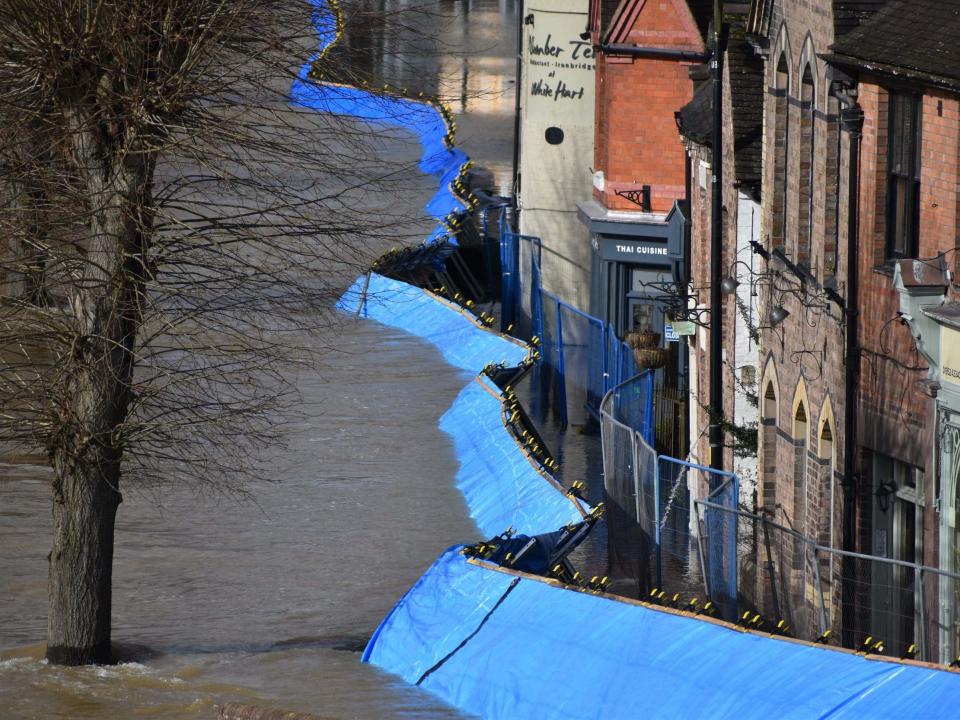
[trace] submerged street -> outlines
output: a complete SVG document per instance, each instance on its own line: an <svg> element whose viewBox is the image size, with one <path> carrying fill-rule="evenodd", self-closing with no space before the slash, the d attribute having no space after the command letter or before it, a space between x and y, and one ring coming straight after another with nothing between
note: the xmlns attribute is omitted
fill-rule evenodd
<svg viewBox="0 0 960 720"><path fill-rule="evenodd" d="M457 466L448 438L437 430L437 421L469 378L448 366L428 343L374 323L344 320L339 346L322 377L302 377L300 383L309 417L289 438L290 453L277 459L277 482L250 488L254 502L176 492L157 498L128 491L119 516L114 578L114 637L132 662L106 668L54 668L42 663L49 527L49 479L43 469L0 466L0 699L4 718L212 717L214 703L247 702L335 717L454 717L458 715L425 693L360 662L359 654L376 625L442 548L477 536L460 493L451 482Z"/></svg>
<svg viewBox="0 0 960 720"><path fill-rule="evenodd" d="M140 3L31 0L0 6L0 400L0 720L484 718L488 720L953 719L960 692L960 292L953 239L960 235L960 8L934 0L711 0L201 0Z"/></svg>
<svg viewBox="0 0 960 720"><path fill-rule="evenodd" d="M276 458L276 482L250 487L251 500L195 495L189 488L156 497L128 485L118 517L114 581L113 636L126 661L114 667L54 668L42 662L46 611L47 554L50 547L49 471L37 465L0 465L0 705L2 718L212 717L215 703L246 702L340 718L456 717L460 714L426 693L359 661L361 650L384 615L445 546L475 540L478 534L452 481L457 467L449 438L438 430L436 422L471 377L447 365L431 345L404 333L343 316L320 373L298 377L305 417L288 436L289 451ZM411 88L423 87L449 99L459 125L458 144L481 165L490 168L501 191L508 191L511 168L515 25L512 2L475 1L455 4L428 18L436 27L423 29L423 38L444 37L441 44L411 53L400 65L384 66L384 55L374 58L380 72ZM401 143L386 151L417 161L415 144ZM383 42L369 44L387 53Z"/></svg>

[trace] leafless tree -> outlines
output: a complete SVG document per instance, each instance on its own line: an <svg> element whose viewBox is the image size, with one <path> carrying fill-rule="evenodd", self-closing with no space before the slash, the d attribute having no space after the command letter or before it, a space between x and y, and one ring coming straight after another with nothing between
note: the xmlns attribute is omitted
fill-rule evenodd
<svg viewBox="0 0 960 720"><path fill-rule="evenodd" d="M331 328L331 307L345 282L380 252L385 235L401 244L417 231L408 208L396 208L387 189L413 180L407 162L385 162L370 142L370 130L349 120L290 107L287 94L300 66L317 47L308 4L297 0L0 0L0 388L0 440L43 448L53 468L53 546L49 558L48 661L65 665L110 661L111 578L115 519L123 486L189 482L222 490L243 490L243 481L258 470L262 447L281 441L285 406L296 391L288 367L310 360L302 346L304 334Z"/></svg>

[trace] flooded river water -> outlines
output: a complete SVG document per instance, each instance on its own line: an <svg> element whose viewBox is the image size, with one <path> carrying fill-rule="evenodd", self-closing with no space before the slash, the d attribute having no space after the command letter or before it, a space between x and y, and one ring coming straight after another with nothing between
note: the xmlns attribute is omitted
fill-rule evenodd
<svg viewBox="0 0 960 720"><path fill-rule="evenodd" d="M46 602L46 556L50 546L49 474L39 465L0 465L0 718L154 718L215 717L214 705L228 701L249 702L336 718L459 717L458 713L425 693L358 661L360 651L378 622L433 559L449 544L475 540L478 534L453 483L456 462L449 438L437 430L437 421L469 378L447 365L429 344L375 324L344 319L322 373L299 377L306 419L293 428L275 481L252 486L253 503L174 490L157 497L127 489L118 517L114 579L114 637L127 662L104 668L51 668L42 661ZM458 142L479 164L492 168L501 191L508 190L512 147L515 13L513 0L438 3L437 27L423 34L444 39L421 55L414 52L394 68L387 47L378 59L387 75L415 89L419 80L449 99L458 117Z"/></svg>

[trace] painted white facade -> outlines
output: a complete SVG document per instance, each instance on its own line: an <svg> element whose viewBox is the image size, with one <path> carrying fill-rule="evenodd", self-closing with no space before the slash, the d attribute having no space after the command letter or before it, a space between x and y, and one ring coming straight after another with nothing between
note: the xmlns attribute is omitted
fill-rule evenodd
<svg viewBox="0 0 960 720"><path fill-rule="evenodd" d="M576 203L592 197L595 105L595 62L590 42L580 38L587 25L588 0L527 0L520 29L523 41L522 75L519 85L521 95L520 176L519 202L521 233L540 237L543 242L542 281L545 289L585 310L589 305L590 248L587 234L577 217Z"/></svg>
<svg viewBox="0 0 960 720"><path fill-rule="evenodd" d="M754 279L762 270L758 256L753 253L750 242L761 240L761 205L746 194L738 191L736 259L732 272L739 283L737 290L737 307L735 327L734 388L734 423L740 426L757 425L759 417L757 401L759 391L760 357L758 344L752 334L761 323L759 289ZM752 501L758 478L758 459L754 457L735 457L733 469L741 479L741 501L749 505Z"/></svg>

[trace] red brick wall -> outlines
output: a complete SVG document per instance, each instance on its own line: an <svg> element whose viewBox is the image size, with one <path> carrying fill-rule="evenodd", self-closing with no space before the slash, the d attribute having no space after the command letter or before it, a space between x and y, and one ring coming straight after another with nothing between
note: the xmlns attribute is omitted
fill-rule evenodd
<svg viewBox="0 0 960 720"><path fill-rule="evenodd" d="M886 235L887 92L878 80L867 78L860 83L859 98L865 114L860 192L861 286L862 317L860 342L864 352L861 388L861 444L921 467L928 466L931 448L927 422L931 400L917 385L924 377L926 364L917 353L910 333L898 319L899 301L892 284L892 274L885 257ZM958 217L958 152L960 148L960 104L956 98L936 91L927 91L922 104L920 219L919 255L923 258L950 251L949 262L956 264Z"/></svg>
<svg viewBox="0 0 960 720"><path fill-rule="evenodd" d="M692 98L693 86L688 74L689 62L606 55L602 53L597 58L595 156L594 169L604 172L605 191L594 191L595 198L611 209L637 210L637 205L615 194L617 190L638 190L644 185L651 185L652 210L668 212L674 201L684 197L684 151L673 114ZM698 33L683 5L666 0L647 0L627 38L627 43L699 51L703 49ZM678 5L684 12L677 12Z"/></svg>
<svg viewBox="0 0 960 720"><path fill-rule="evenodd" d="M859 419L860 446L924 468L927 498L934 497L934 469L931 465L934 415L934 401L918 385L926 376L926 364L916 351L912 336L896 317L899 305L889 266L885 267L888 94L881 79L864 77L859 85L859 101L865 113L860 190L860 235L862 251L860 260L861 308L860 342L863 349ZM958 269L957 237L960 225L960 99L936 89L925 89L922 107L919 256L928 258L944 251L954 272ZM866 500L859 505L858 534L863 550L870 551L870 468L866 463L861 494ZM938 522L928 502L925 523L924 563L936 564L937 543L932 534Z"/></svg>

